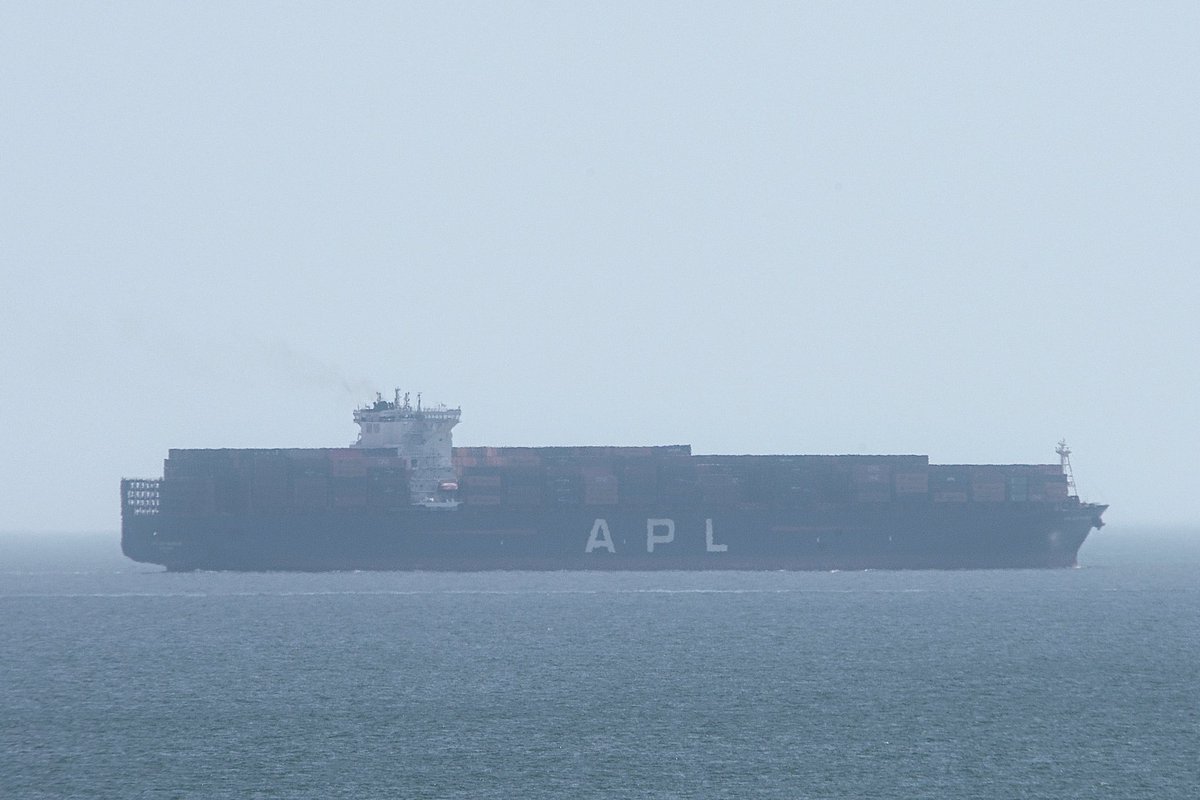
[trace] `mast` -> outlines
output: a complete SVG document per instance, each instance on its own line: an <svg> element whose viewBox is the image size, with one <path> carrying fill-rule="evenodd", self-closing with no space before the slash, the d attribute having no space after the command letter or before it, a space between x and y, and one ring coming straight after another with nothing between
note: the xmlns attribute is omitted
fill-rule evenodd
<svg viewBox="0 0 1200 800"><path fill-rule="evenodd" d="M1071 451L1064 438L1057 445L1056 452L1060 457L1060 462L1063 473L1067 478L1068 496L1078 497L1078 495L1070 459Z"/></svg>

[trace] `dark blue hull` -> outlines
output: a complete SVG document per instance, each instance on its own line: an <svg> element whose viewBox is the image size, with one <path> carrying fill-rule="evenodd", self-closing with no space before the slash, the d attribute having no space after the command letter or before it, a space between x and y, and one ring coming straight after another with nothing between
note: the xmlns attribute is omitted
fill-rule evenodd
<svg viewBox="0 0 1200 800"><path fill-rule="evenodd" d="M180 513L128 514L123 519L122 548L129 558L178 570L316 571L333 570L799 570L1041 568L1074 566L1078 550L1092 529L1100 526L1104 506L1071 502L1059 504L878 504L829 510L697 509L574 507L560 510L470 509L440 510L414 509L267 515L184 514Z"/></svg>

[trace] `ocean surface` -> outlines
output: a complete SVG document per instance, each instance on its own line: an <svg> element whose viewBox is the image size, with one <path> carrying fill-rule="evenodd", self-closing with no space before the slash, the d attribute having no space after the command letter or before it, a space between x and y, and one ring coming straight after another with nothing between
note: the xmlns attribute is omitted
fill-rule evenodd
<svg viewBox="0 0 1200 800"><path fill-rule="evenodd" d="M174 574L123 559L116 535L0 534L0 798L1200 798L1200 531L1123 530L1111 525L1084 544L1080 569L1048 571L768 573L494 573Z"/></svg>

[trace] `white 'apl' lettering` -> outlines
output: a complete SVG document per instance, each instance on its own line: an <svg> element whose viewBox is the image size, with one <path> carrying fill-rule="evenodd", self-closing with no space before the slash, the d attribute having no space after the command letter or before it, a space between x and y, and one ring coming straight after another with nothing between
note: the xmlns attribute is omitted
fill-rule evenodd
<svg viewBox="0 0 1200 800"><path fill-rule="evenodd" d="M671 519L647 519L647 553L653 553L656 544L665 544L673 541L675 534L675 522ZM659 535L655 533L656 528L665 528L667 533Z"/></svg>

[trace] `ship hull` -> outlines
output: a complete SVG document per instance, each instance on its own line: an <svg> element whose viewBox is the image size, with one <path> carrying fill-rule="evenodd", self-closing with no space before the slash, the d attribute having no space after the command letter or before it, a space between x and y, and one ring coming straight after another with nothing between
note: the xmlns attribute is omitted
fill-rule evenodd
<svg viewBox="0 0 1200 800"><path fill-rule="evenodd" d="M412 509L272 515L163 513L125 517L121 545L127 557L175 570L308 571L349 570L800 570L1060 568L1075 566L1080 548L1106 507L1073 502L1036 507L1011 504L923 504L819 510L623 508L586 507L532 512L503 509Z"/></svg>

